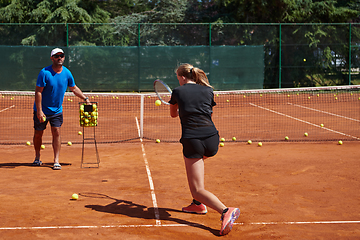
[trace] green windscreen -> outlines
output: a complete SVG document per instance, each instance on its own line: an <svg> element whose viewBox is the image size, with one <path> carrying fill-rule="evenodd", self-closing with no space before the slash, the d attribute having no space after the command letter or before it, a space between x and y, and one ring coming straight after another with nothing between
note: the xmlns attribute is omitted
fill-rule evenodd
<svg viewBox="0 0 360 240"><path fill-rule="evenodd" d="M84 91L144 92L153 90L153 82L157 79L163 80L172 88L179 86L175 73L178 66L183 63L189 63L204 70L208 77L212 86L217 90L262 89L264 81L264 46L145 46L141 47L75 46L70 47L63 47L66 57L64 65L69 68L75 79L76 84ZM34 90L38 73L42 68L52 64L50 57L50 52L53 47L0 46L2 57L0 61L0 90Z"/></svg>

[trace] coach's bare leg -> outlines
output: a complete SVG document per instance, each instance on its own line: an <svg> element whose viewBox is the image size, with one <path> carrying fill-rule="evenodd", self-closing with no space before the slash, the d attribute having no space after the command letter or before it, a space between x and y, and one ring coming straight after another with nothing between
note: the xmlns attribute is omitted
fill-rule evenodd
<svg viewBox="0 0 360 240"><path fill-rule="evenodd" d="M40 151L42 143L42 141L43 131L34 130L34 134L33 141L35 152L35 157L36 159L40 159Z"/></svg>
<svg viewBox="0 0 360 240"><path fill-rule="evenodd" d="M187 175L189 185L192 196L194 199L217 211L221 214L226 207L215 195L208 191L204 187L204 160L201 158L194 159L192 158L188 158L184 157Z"/></svg>
<svg viewBox="0 0 360 240"><path fill-rule="evenodd" d="M52 143L54 155L54 163L59 163L59 159L61 144L60 131L60 127L51 127L52 134L53 140L52 138Z"/></svg>

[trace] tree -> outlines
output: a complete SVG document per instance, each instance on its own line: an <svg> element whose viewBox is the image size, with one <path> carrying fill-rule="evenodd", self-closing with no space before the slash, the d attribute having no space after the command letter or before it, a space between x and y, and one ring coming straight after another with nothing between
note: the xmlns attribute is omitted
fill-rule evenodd
<svg viewBox="0 0 360 240"><path fill-rule="evenodd" d="M26 1L14 0L11 3L0 9L0 21L7 23L90 23L101 23L108 22L110 14L97 6L96 2L88 0L66 0L62 1L54 0L46 0L42 1L38 0L30 0Z"/></svg>
<svg viewBox="0 0 360 240"><path fill-rule="evenodd" d="M309 0L215 0L218 6L226 7L232 14L233 18L236 22L257 23L304 23L332 23L347 22L359 16L359 8L355 9L355 1L339 1L329 0L325 1Z"/></svg>

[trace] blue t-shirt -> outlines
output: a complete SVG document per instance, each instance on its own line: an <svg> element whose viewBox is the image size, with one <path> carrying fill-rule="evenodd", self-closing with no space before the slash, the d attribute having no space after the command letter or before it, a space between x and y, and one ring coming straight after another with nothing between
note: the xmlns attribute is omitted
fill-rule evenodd
<svg viewBox="0 0 360 240"><path fill-rule="evenodd" d="M62 105L67 87L75 87L75 82L70 70L63 66L62 72L58 74L52 68L52 64L42 69L39 74L37 80L36 86L40 87L44 87L42 93L42 109L45 115L52 115L57 114L62 112ZM36 107L36 103L34 101L34 111L37 111Z"/></svg>

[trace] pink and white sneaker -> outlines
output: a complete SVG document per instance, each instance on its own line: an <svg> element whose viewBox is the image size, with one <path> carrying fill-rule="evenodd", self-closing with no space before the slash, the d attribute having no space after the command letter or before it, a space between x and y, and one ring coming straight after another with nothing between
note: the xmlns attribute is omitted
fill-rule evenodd
<svg viewBox="0 0 360 240"><path fill-rule="evenodd" d="M220 232L220 235L225 235L229 233L232 229L233 224L235 220L239 217L240 213L240 211L238 208L234 208L230 207L226 213L222 215L221 220L222 220L222 224Z"/></svg>
<svg viewBox="0 0 360 240"><path fill-rule="evenodd" d="M205 214L207 213L207 209L205 205L204 204L196 205L195 203L191 203L189 206L185 207L182 208L183 213L184 212L191 213L201 214Z"/></svg>

